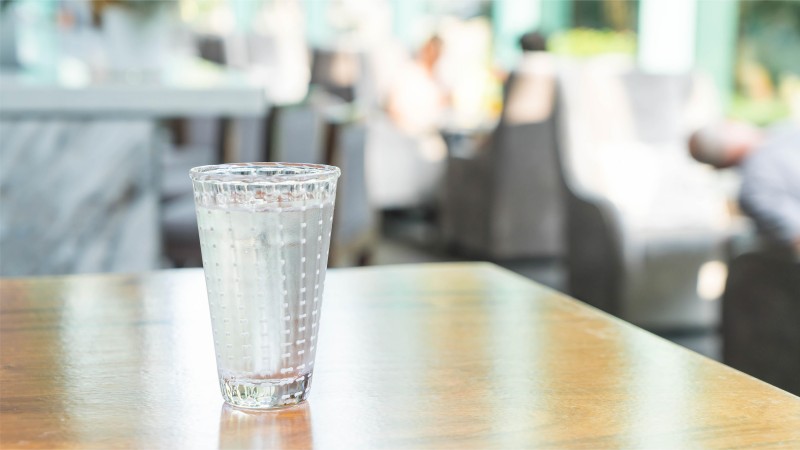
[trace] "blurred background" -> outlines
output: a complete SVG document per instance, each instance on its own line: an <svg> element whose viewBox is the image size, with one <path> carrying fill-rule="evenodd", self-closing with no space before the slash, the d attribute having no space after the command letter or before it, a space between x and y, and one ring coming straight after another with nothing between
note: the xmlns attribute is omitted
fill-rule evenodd
<svg viewBox="0 0 800 450"><path fill-rule="evenodd" d="M800 393L800 135L800 1L713 0L456 0L0 0L0 276L19 276L138 271L202 266L188 169L198 165L248 161L282 161L336 164L342 168L330 261L331 267L470 260L492 261L688 347Z"/></svg>

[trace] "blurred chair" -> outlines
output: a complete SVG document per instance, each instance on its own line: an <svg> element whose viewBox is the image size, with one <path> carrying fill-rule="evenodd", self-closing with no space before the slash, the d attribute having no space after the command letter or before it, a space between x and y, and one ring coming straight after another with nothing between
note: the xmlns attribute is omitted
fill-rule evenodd
<svg viewBox="0 0 800 450"><path fill-rule="evenodd" d="M567 291L576 298L616 316L622 316L623 286L625 277L623 238L619 227L621 222L613 205L606 199L581 190L574 184L567 184L567 258L568 277Z"/></svg>
<svg viewBox="0 0 800 450"><path fill-rule="evenodd" d="M342 266L363 265L368 261L377 236L377 225L376 215L369 202L365 176L365 142L366 130L363 124L344 118L334 116L314 105L305 103L278 107L271 112L266 134L269 139L269 161L327 164L333 164L341 167L342 175L338 182L330 256L330 266ZM163 214L163 226L168 255L178 265L201 265L201 257L193 197L184 196L169 203ZM188 181L188 167L183 175Z"/></svg>
<svg viewBox="0 0 800 450"><path fill-rule="evenodd" d="M790 392L800 396L800 262L790 256L790 250L763 249L744 253L734 258L730 264L723 305L723 360L728 365Z"/></svg>
<svg viewBox="0 0 800 450"><path fill-rule="evenodd" d="M163 253L170 262L177 266L198 266L202 264L192 188L188 175L191 167L220 163L224 160L226 137L231 124L228 118L207 117L176 118L167 122L173 135L173 145L166 149L162 157L161 186L161 224L163 247ZM226 61L225 41L222 37L213 35L198 35L196 43L199 57L217 64L224 65Z"/></svg>
<svg viewBox="0 0 800 450"><path fill-rule="evenodd" d="M196 37L196 45L199 57L203 59L218 64L223 65L227 62L226 53L226 42L221 36L209 34L201 34Z"/></svg>
<svg viewBox="0 0 800 450"><path fill-rule="evenodd" d="M356 85L363 72L362 65L362 56L356 53L339 50L331 50L315 49L311 67L311 85L318 86L348 102L352 102L355 98Z"/></svg>
<svg viewBox="0 0 800 450"><path fill-rule="evenodd" d="M224 133L221 119L211 118L192 118L181 121L189 137L183 146L172 145L162 154L161 185L161 225L164 255L177 267L189 267L201 265L199 238L194 208L194 200L192 186L189 177L189 170L193 167L221 163L220 154Z"/></svg>
<svg viewBox="0 0 800 450"><path fill-rule="evenodd" d="M164 256L176 267L196 267L202 265L202 261L192 185L189 178L189 172L192 167L224 163L222 156L228 120L213 118L191 118L179 120L189 137L181 146L174 145L165 152L162 158L162 190L161 201L162 205L161 224ZM267 116L266 125L262 125L264 132L264 140L267 144L262 150L259 160L268 161L267 155L270 151L270 138L275 138L278 133L269 124L275 121L278 113L275 108L271 108ZM288 140L287 145L293 144L284 132L284 139Z"/></svg>
<svg viewBox="0 0 800 450"><path fill-rule="evenodd" d="M330 265L334 267L364 265L368 262L377 237L378 229L377 216L369 201L366 180L366 128L364 124L351 118L352 106L322 95L300 104L280 106L273 109L268 120L267 140L268 146L265 152L269 161L328 164L340 167L342 174L337 184L336 208L332 233L330 256Z"/></svg>
<svg viewBox="0 0 800 450"><path fill-rule="evenodd" d="M337 184L336 206L331 240L330 263L332 267L364 265L369 263L378 235L378 226L377 213L369 204L366 180L365 154L366 128L363 123L348 121L333 121L329 123L327 134L327 163L340 167L342 174Z"/></svg>
<svg viewBox="0 0 800 450"><path fill-rule="evenodd" d="M448 245L464 254L498 261L518 259L560 260L566 255L566 223L565 186L562 173L558 125L561 103L551 55L527 52L507 81L504 91L504 104L500 122L482 146L471 152L451 145L447 165L446 184L441 221L443 236Z"/></svg>
<svg viewBox="0 0 800 450"><path fill-rule="evenodd" d="M326 157L325 142L327 129L325 118L317 108L307 103L272 107L270 111L265 128L263 160L268 161L275 161L319 164L324 162Z"/></svg>
<svg viewBox="0 0 800 450"><path fill-rule="evenodd" d="M173 144L168 147L161 156L162 170L161 175L162 202L168 203L178 198L192 194L191 183L188 182L188 170L193 167L201 165L216 164L221 162L219 151L223 135L218 119L207 117L194 117L187 119L183 119L173 122L169 130L174 134L176 122L180 124L179 128L183 130L184 136L182 144L175 143L173 134Z"/></svg>
<svg viewBox="0 0 800 450"><path fill-rule="evenodd" d="M568 193L569 292L576 297L631 322L657 332L711 337L719 324L719 293L725 280L715 268L723 265L725 244L731 235L727 198L714 173L697 164L689 157L686 145L689 112L693 107L696 79L687 75L651 75L632 70L604 70L566 78L566 130L571 133L565 159ZM601 116L602 128L590 122L606 109L617 111L612 117ZM620 117L621 124L614 123L614 117Z"/></svg>
<svg viewBox="0 0 800 450"><path fill-rule="evenodd" d="M332 233L329 265L333 267L363 265L368 262L377 237L378 227L377 216L368 199L368 190L366 182L366 128L363 123L352 118L352 105L334 101L324 95L314 97L310 102L274 108L269 120L267 135L269 160L274 161L338 165L342 173L337 185L336 206Z"/></svg>
<svg viewBox="0 0 800 450"><path fill-rule="evenodd" d="M714 331L718 323L718 302L714 302L715 298L701 298L698 287L705 282L700 279L704 265L722 260L722 248L727 237L724 233L701 229L647 230L628 230L626 221L616 206L606 199L595 194L571 190L569 197L569 216L568 241L569 293L577 298L624 319L657 332L700 334Z"/></svg>
<svg viewBox="0 0 800 450"><path fill-rule="evenodd" d="M565 234L566 213L564 192L554 122L552 118L541 122L516 125L500 124L494 132L483 149L474 157L451 156L448 160L445 195L441 215L442 232L447 243L466 255L497 260L528 258L559 258L566 255Z"/></svg>
<svg viewBox="0 0 800 450"><path fill-rule="evenodd" d="M162 156L161 183L161 225L164 255L177 267L189 267L201 265L199 238L194 208L194 200L191 183L189 179L189 170L193 167L220 163L219 148L223 134L219 119L209 118L191 118L182 122L190 137L186 143L179 147L174 145L167 148Z"/></svg>

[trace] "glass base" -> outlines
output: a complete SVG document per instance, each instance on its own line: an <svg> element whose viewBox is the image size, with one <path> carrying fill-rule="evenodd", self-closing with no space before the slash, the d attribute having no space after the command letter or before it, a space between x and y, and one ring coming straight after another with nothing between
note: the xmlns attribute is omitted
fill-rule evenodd
<svg viewBox="0 0 800 450"><path fill-rule="evenodd" d="M230 376L221 376L220 381L221 390L224 400L229 404L240 408L259 409L272 409L283 408L298 404L307 398L310 387L312 372L297 377L278 379L271 379Z"/></svg>

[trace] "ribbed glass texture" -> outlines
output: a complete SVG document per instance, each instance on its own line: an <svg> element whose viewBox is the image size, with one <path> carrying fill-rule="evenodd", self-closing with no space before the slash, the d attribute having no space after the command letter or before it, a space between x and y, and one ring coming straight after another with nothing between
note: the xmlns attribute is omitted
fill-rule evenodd
<svg viewBox="0 0 800 450"><path fill-rule="evenodd" d="M227 402L240 407L271 408L292 405L304 400L310 387L318 335L320 312L330 241L336 185L339 169L331 166L281 163L253 163L197 167L191 170L218 370L222 394Z"/></svg>

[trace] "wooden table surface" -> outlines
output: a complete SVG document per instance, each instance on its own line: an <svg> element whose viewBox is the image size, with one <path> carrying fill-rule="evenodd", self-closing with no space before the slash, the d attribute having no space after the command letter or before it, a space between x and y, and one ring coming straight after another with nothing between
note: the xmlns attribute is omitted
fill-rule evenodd
<svg viewBox="0 0 800 450"><path fill-rule="evenodd" d="M1 311L0 444L2 448L370 448L719 448L768 446L800 449L800 398L683 349L493 265L472 263L333 270L328 277L314 383L308 403L278 412L247 412L224 406L218 388L202 271L180 270L130 276L110 275L4 280L0 284Z"/></svg>

